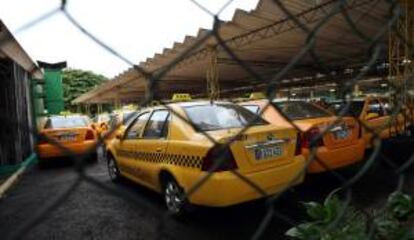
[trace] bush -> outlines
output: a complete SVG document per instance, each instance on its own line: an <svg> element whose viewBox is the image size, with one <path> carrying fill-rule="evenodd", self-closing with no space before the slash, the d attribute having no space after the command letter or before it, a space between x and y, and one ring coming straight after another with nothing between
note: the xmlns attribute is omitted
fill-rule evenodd
<svg viewBox="0 0 414 240"><path fill-rule="evenodd" d="M305 208L310 220L290 229L285 233L289 237L295 239L348 240L361 240L365 239L388 240L414 239L413 219L414 215L414 197L400 192L395 192L390 195L384 207L380 209L375 209L369 212L358 210L351 206L347 206L344 202L339 199L337 195L333 192L327 197L323 203L312 202L304 203Z"/></svg>

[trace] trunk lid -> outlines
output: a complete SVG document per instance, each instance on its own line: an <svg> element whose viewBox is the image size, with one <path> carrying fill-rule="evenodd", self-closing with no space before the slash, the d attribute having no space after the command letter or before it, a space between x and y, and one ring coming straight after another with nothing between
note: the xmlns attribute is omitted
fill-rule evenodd
<svg viewBox="0 0 414 240"><path fill-rule="evenodd" d="M67 129L69 128L51 129L45 129L41 131L41 134L45 135L45 136L54 140L60 143L71 143L82 142L85 140L87 132L90 131L94 134L92 129L85 127L81 127L83 128L73 128ZM94 137L95 139L95 134Z"/></svg>
<svg viewBox="0 0 414 240"><path fill-rule="evenodd" d="M330 117L326 118L320 118L312 119L296 120L295 123L300 127L302 131L308 131L311 129L317 129L321 132L323 132L330 126L333 124L335 125L329 129L324 135L322 139L323 145L330 149L338 148L352 145L357 143L358 139L359 131L359 127L355 119L351 117L344 117L337 123L335 123L337 117Z"/></svg>
<svg viewBox="0 0 414 240"><path fill-rule="evenodd" d="M263 125L259 126L252 126L247 130L235 141L230 146L231 151L238 166L239 171L243 173L247 173L264 170L291 163L293 160L295 153L297 132L294 128L277 127L273 125ZM242 129L228 129L226 130L212 131L207 133L209 134L220 143L226 143L229 139L237 134Z"/></svg>

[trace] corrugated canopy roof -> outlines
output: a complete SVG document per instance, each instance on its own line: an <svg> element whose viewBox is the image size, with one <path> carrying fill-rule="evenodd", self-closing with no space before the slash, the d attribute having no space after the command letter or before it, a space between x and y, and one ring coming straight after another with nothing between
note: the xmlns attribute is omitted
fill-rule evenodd
<svg viewBox="0 0 414 240"><path fill-rule="evenodd" d="M251 68L265 78L275 73L290 62L304 47L309 34L302 29L271 0L260 0L256 8L251 11L236 10L232 20L228 22L221 23L218 33L229 48ZM220 89L224 90L259 84L236 61L231 58L212 35L206 41L192 50L187 57L174 66L161 80L155 91L155 98L168 98L175 92L186 92L194 94L206 93L206 71L209 65L209 55L211 47L217 47ZM335 71L356 66L361 67L370 55L370 44L358 35L341 13L336 13L324 24L316 34L314 52L330 70ZM144 96L146 89L146 78L132 67L117 76L112 80L75 99L73 103L101 103L110 102L116 99L120 101L137 101ZM380 29L384 27L389 19L389 6L387 2L382 0L348 0L344 8L360 32L369 37L375 36ZM307 28L312 29L334 9L338 6L338 0L315 0L311 1L293 0L282 0L283 5ZM209 33L209 30L200 29L197 36L186 36L184 41L173 46L139 64L144 69L149 72L159 71L169 64ZM308 77L317 75L321 71L310 54L306 54L286 76L286 84L301 84L301 81L316 81L320 77ZM379 41L386 43L386 35ZM298 81L297 77L309 76Z"/></svg>

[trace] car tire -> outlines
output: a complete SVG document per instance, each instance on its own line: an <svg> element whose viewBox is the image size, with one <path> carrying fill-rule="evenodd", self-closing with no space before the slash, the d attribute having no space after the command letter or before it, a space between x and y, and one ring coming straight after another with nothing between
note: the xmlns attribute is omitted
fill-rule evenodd
<svg viewBox="0 0 414 240"><path fill-rule="evenodd" d="M117 182L119 181L121 177L120 172L117 165L115 158L110 154L107 154L107 163L108 173L110 178L112 182Z"/></svg>
<svg viewBox="0 0 414 240"><path fill-rule="evenodd" d="M178 183L171 177L166 180L163 184L163 196L165 204L169 213L174 217L181 217L187 213L188 213L189 209L190 209L190 205L186 199L185 198L185 193L182 187L180 187Z"/></svg>

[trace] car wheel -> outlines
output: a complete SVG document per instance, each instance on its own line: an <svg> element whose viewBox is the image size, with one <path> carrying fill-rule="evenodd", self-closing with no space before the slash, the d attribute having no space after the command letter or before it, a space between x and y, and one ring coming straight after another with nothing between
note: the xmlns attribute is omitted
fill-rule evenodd
<svg viewBox="0 0 414 240"><path fill-rule="evenodd" d="M187 204L185 199L184 198L185 194L183 190L178 184L175 180L171 179L169 181L168 179L164 185L163 193L164 195L164 200L168 211L174 216L178 216L183 215L186 209L187 208L185 208Z"/></svg>
<svg viewBox="0 0 414 240"><path fill-rule="evenodd" d="M107 165L109 176L111 180L111 181L115 182L119 181L120 177L120 173L117 165L115 160L113 156L109 154L107 154Z"/></svg>

